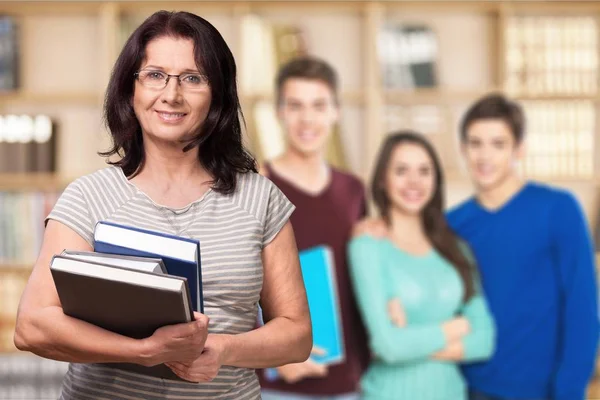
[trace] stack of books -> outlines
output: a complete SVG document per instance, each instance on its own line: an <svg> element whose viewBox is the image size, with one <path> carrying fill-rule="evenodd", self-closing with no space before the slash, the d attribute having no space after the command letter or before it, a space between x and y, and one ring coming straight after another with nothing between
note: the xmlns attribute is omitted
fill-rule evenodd
<svg viewBox="0 0 600 400"><path fill-rule="evenodd" d="M96 225L94 235L94 252L66 251L53 257L50 269L65 314L119 334L138 339L150 337L158 327L194 321L193 311L203 312L200 252L200 245L198 240L175 236L102 221ZM168 379L180 379L164 365L149 367L133 364L114 363L109 365L119 368Z"/></svg>

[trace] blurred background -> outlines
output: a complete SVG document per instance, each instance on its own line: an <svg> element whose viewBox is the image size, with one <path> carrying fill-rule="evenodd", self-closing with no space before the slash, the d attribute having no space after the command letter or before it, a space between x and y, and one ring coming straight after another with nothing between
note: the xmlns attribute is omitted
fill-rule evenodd
<svg viewBox="0 0 600 400"><path fill-rule="evenodd" d="M296 55L313 54L331 63L339 71L343 115L330 143L329 161L368 180L379 144L386 132L408 127L428 135L440 154L449 181L447 188L448 207L471 195L471 186L458 155L457 124L468 105L490 91L501 91L521 101L527 113L527 156L519 167L525 176L571 189L583 204L592 232L597 232L598 190L600 179L598 115L600 111L599 68L600 1L508 1L486 2L456 1L321 1L315 2L261 1L177 2L127 1L105 2L92 1L52 2L4 1L0 3L0 399L56 399L65 364L16 353L12 341L17 305L40 245L44 219L64 186L72 179L105 166L97 151L107 149L109 141L102 123L102 98L113 64L127 36L148 16L159 9L192 11L208 20L221 32L237 59L241 100L247 124L246 143L260 160L272 158L283 150L283 139L274 112L274 78L278 65ZM589 391L589 399L600 399L596 377Z"/></svg>

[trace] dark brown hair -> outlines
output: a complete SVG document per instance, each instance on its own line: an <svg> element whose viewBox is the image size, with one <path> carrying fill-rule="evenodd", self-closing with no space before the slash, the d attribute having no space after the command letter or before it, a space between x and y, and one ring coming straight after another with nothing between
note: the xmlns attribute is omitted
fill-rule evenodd
<svg viewBox="0 0 600 400"><path fill-rule="evenodd" d="M396 147L402 144L413 144L422 147L431 158L435 173L435 187L433 196L423 210L421 215L423 228L427 237L437 251L449 262L454 266L461 277L465 288L464 300L471 297L474 292L473 274L472 267L465 253L466 247L448 225L444 213L445 200L444 195L445 184L441 166L437 155L431 144L420 134L410 131L401 131L388 135L381 147L371 185L372 196L381 215L389 225L390 221L390 201L385 188L385 177L388 170L392 154Z"/></svg>
<svg viewBox="0 0 600 400"><path fill-rule="evenodd" d="M293 59L281 67L276 78L276 94L277 104L280 104L282 99L282 89L287 80L295 78L314 80L318 80L324 82L331 90L335 103L338 104L338 82L337 73L328 63L321 59L311 56L305 56Z"/></svg>
<svg viewBox="0 0 600 400"><path fill-rule="evenodd" d="M467 131L474 122L485 119L495 119L502 120L509 128L515 140L516 144L520 144L524 138L525 124L525 117L522 108L517 102L510 100L501 94L494 93L481 98L470 107L465 114L461 122L460 130L461 140L464 142L467 138Z"/></svg>
<svg viewBox="0 0 600 400"><path fill-rule="evenodd" d="M145 160L141 127L135 115L132 103L136 73L144 60L147 43L157 38L168 36L193 40L194 45L194 57L198 68L208 79L212 97L209 112L199 131L184 149L185 152L199 145L199 160L213 178L212 187L218 192L226 194L235 190L237 181L236 173L256 172L256 161L243 146L240 118L244 118L241 113L236 84L236 65L231 51L218 31L209 22L198 16L187 12L176 12L158 11L143 22L131 35L124 46L116 62L107 88L104 105L104 115L106 124L111 134L113 143L112 148L100 155L107 157L117 154L122 157L117 161L108 163L122 168L126 176L133 176L138 173Z"/></svg>

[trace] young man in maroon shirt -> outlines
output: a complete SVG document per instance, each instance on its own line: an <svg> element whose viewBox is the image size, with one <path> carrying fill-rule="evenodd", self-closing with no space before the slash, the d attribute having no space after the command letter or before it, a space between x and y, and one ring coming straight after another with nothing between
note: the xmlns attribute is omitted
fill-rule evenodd
<svg viewBox="0 0 600 400"><path fill-rule="evenodd" d="M297 208L291 218L299 251L320 245L327 245L332 249L334 257L345 349L345 362L329 366L318 365L310 358L304 363L286 365L278 368L279 379L273 381L266 380L263 371L259 371L264 400L310 400L314 399L345 400L359 399L359 381L368 361L368 350L365 332L356 307L347 268L346 249L353 225L367 213L364 188L358 178L334 168L325 160L327 142L339 117L338 85L336 72L324 61L310 56L291 60L280 69L277 78L277 112L286 137L287 146L283 155L265 164L260 171L277 185ZM314 348L312 352L317 353L322 350Z"/></svg>

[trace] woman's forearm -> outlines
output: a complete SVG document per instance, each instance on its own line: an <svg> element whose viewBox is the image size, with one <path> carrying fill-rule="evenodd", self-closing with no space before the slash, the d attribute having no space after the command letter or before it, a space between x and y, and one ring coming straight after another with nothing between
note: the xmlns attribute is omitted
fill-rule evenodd
<svg viewBox="0 0 600 400"><path fill-rule="evenodd" d="M286 317L276 317L260 328L245 333L234 335L222 335L226 340L226 347L223 365L247 368L264 368L280 366L286 364L303 362L309 357L312 346L312 330L310 324L296 322Z"/></svg>
<svg viewBox="0 0 600 400"><path fill-rule="evenodd" d="M18 349L31 352L42 357L62 361L80 363L124 362L146 365L150 360L151 356L143 340L137 340L108 331L83 321L65 315L59 306L51 306L28 312L21 312L17 320L14 341Z"/></svg>

